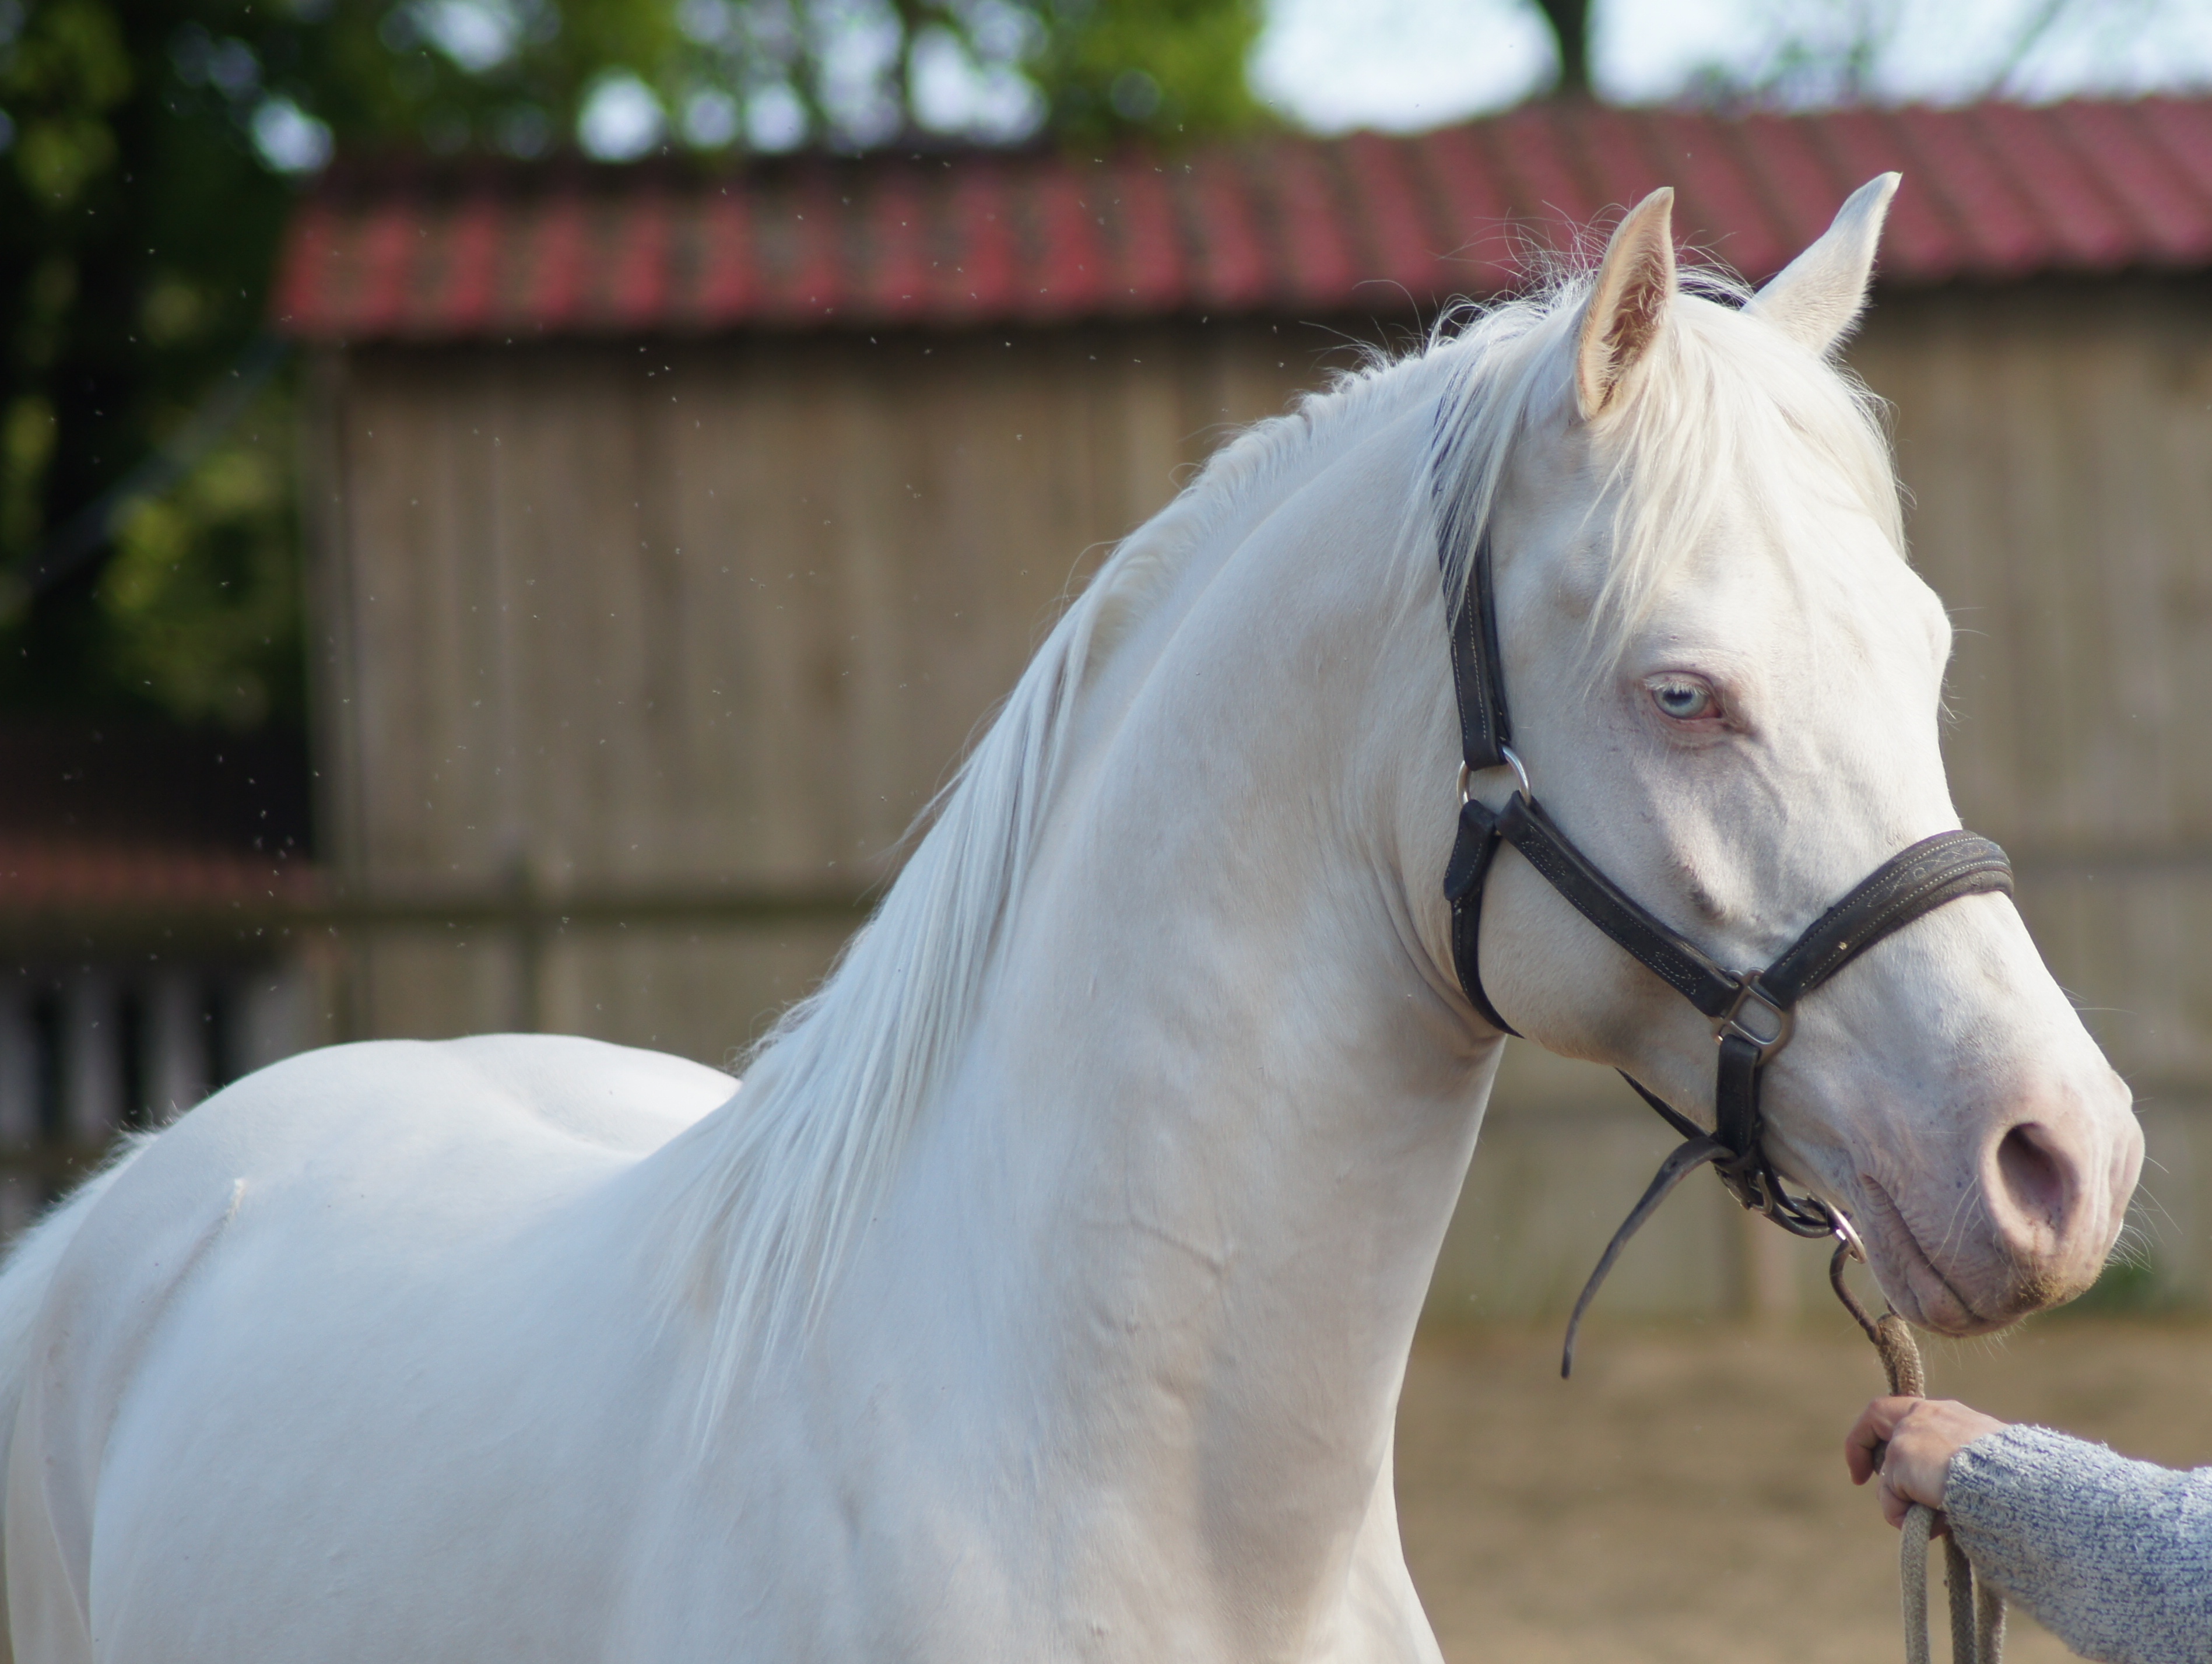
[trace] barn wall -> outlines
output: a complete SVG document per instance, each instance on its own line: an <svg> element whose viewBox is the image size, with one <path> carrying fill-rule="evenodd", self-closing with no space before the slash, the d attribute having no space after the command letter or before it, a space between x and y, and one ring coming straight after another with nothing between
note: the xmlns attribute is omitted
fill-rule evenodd
<svg viewBox="0 0 2212 1664"><path fill-rule="evenodd" d="M527 883L550 894L612 886L856 892L883 878L897 841L1051 622L1057 601L1117 537L1159 507L1224 428L1274 411L1315 372L1315 334L1291 350L1272 325L865 338L357 353L327 388L324 680L331 847L347 882L370 893ZM356 959L352 1022L362 1034L447 1034L533 1022L720 1060L817 976L850 921L835 914L758 928L569 926L523 955L507 930L459 923L384 932Z"/></svg>
<svg viewBox="0 0 2212 1664"><path fill-rule="evenodd" d="M2106 284L2045 282L1996 290L1902 296L1888 301L1853 359L1896 407L1900 466L1917 500L1911 523L1916 560L1952 608L1961 631L1948 690L1954 715L1946 745L1963 817L2014 851L2024 911L2057 976L2136 1091L2151 1151L2137 1214L2166 1294L2203 1301L2212 1286L2212 281L2143 279Z"/></svg>
<svg viewBox="0 0 2212 1664"><path fill-rule="evenodd" d="M354 355L325 399L331 499L322 584L333 844L354 883L822 886L874 882L896 839L1106 540L1142 520L1229 423L1265 414L1316 375L1316 336L1258 326L936 337ZM2212 284L2148 281L1884 294L1850 360L1894 406L1916 559L1960 622L1946 741L1963 818L2013 849L2029 923L2142 1102L2154 1157L2142 1224L2164 1297L2212 1296L2212 738L2199 714L2212 681ZM519 953L512 932L459 923L383 936L352 962L356 1032L430 1035L531 1023L723 1060L825 966L845 922L823 917L740 928L712 923L567 929ZM1436 1309L1497 1318L1560 1310L1667 1143L1617 1080L1514 1047L1437 1275ZM1820 1302L1821 1254L1742 1216L1698 1181L1656 1222L1607 1292L1606 1312L1679 1313Z"/></svg>

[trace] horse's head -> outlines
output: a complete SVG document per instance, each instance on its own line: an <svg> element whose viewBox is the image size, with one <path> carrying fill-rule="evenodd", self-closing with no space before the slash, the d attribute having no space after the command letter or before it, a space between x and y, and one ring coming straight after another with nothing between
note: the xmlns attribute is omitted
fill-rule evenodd
<svg viewBox="0 0 2212 1664"><path fill-rule="evenodd" d="M1481 504L1492 532L1504 670L1516 742L1540 801L1589 857L1629 894L1731 969L1763 968L1868 872L1914 841L1958 825L1937 743L1951 627L1942 604L1902 557L1897 489L1870 402L1827 360L1861 307L1893 175L1858 192L1823 238L1744 307L1680 288L1663 191L1621 223L1582 305L1556 307L1514 355L1521 391ZM2142 1157L2130 1096L2045 967L2009 897L1981 893L1941 906L1873 948L1800 1003L1793 1039L1765 1070L1766 1148L1778 1166L1856 1221L1886 1293L1906 1316L1954 1334L1987 1330L2081 1292L2113 1245ZM1711 1114L1716 1050L1712 1024L1577 914L1522 860L1504 855L1490 880L1481 932L1483 985L1505 1017L1548 1049L1626 1068L1700 1120ZM1502 773L1475 786L1492 803L1507 789Z"/></svg>

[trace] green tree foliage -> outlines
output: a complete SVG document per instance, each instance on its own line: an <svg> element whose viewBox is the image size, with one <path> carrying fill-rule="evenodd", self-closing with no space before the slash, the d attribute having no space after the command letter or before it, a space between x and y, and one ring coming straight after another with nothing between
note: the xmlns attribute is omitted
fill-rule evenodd
<svg viewBox="0 0 2212 1664"><path fill-rule="evenodd" d="M15 574L191 412L256 329L266 259L285 211L286 189L256 154L248 126L264 73L260 56L242 41L228 52L181 6L99 0L0 1L0 568ZM229 690L179 701L128 612L90 581L88 576L27 608L17 604L0 635L0 701L15 707L136 706L251 720L298 706L295 609L283 610L246 652L224 647ZM221 605L268 612L266 530L283 520L265 502L248 513L233 494L192 496L208 531L181 558Z"/></svg>
<svg viewBox="0 0 2212 1664"><path fill-rule="evenodd" d="M116 495L227 386L262 326L274 253L298 185L338 149L540 155L578 145L607 161L672 150L709 157L809 145L860 149L913 134L1006 143L1052 131L1085 144L1139 137L1166 143L1256 121L1242 70L1261 21L1258 0L0 0L0 709L109 708L239 724L299 720L302 695L289 383L280 375L191 468Z"/></svg>
<svg viewBox="0 0 2212 1664"><path fill-rule="evenodd" d="M1111 140L1120 130L1139 127L1162 138L1190 131L1217 133L1255 125L1259 110L1244 78L1244 65L1261 27L1260 7L1251 0L1060 0L1052 10L1057 27L1049 31L1032 70L1051 100L1052 125L1070 138Z"/></svg>

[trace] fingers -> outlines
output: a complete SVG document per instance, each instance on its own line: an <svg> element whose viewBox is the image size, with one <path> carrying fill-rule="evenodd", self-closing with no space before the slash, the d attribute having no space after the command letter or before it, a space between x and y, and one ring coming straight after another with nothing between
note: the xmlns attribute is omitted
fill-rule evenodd
<svg viewBox="0 0 2212 1664"><path fill-rule="evenodd" d="M1878 1488L1878 1497L1884 1520L1893 1528L1901 1528L1912 1501L1895 1490L1885 1480Z"/></svg>
<svg viewBox="0 0 2212 1664"><path fill-rule="evenodd" d="M1916 1504L1915 1500L1884 1485L1880 1488L1879 1496L1884 1520L1893 1528L1901 1528L1911 1508ZM1932 1538L1939 1538L1948 1534L1948 1518L1942 1510L1934 1510L1930 1533Z"/></svg>
<svg viewBox="0 0 2212 1664"><path fill-rule="evenodd" d="M1955 1401L1890 1397L1874 1400L1862 1414L1845 1439L1846 1462L1855 1483L1863 1484L1875 1475L1879 1454L1880 1498L1885 1518L1893 1525L1901 1524L1909 1506L1917 1502L1940 1511L1942 1507L1948 1466L1953 1456L1972 1440L2002 1430L2005 1424Z"/></svg>
<svg viewBox="0 0 2212 1664"><path fill-rule="evenodd" d="M1855 1485L1865 1485L1876 1471L1878 1452L1890 1441L1898 1424L1920 1400L1893 1396L1872 1400L1847 1434L1844 1448L1847 1467Z"/></svg>

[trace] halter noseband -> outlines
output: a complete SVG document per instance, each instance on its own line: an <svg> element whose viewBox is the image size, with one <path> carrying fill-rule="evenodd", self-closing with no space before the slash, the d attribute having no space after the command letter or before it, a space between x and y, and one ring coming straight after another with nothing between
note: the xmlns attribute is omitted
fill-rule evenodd
<svg viewBox="0 0 2212 1664"><path fill-rule="evenodd" d="M1486 531L1473 556L1467 594L1450 622L1450 660L1462 737L1462 808L1444 886L1451 908L1451 945L1457 978L1477 1013L1507 1035L1518 1035L1490 1003L1479 975L1479 937L1484 884L1500 844L1508 843L1590 922L1711 1020L1718 1048L1714 1128L1709 1133L1622 1071L1624 1078L1686 1141L1670 1154L1607 1248L1576 1303L1566 1331L1561 1375L1570 1375L1579 1322L1626 1242L1688 1173L1709 1161L1738 1202L1797 1235L1857 1242L1846 1218L1815 1197L1790 1195L1766 1155L1759 1099L1762 1066L1790 1041L1795 1003L1886 936L1961 896L2013 890L2012 871L2003 851L1991 841L1960 829L1923 839L1881 865L1814 922L1765 970L1731 973L1618 887L1579 850L1535 799L1525 769L1512 751L1498 647L1490 540ZM1513 768L1518 789L1494 812L1472 795L1472 775L1503 766Z"/></svg>

